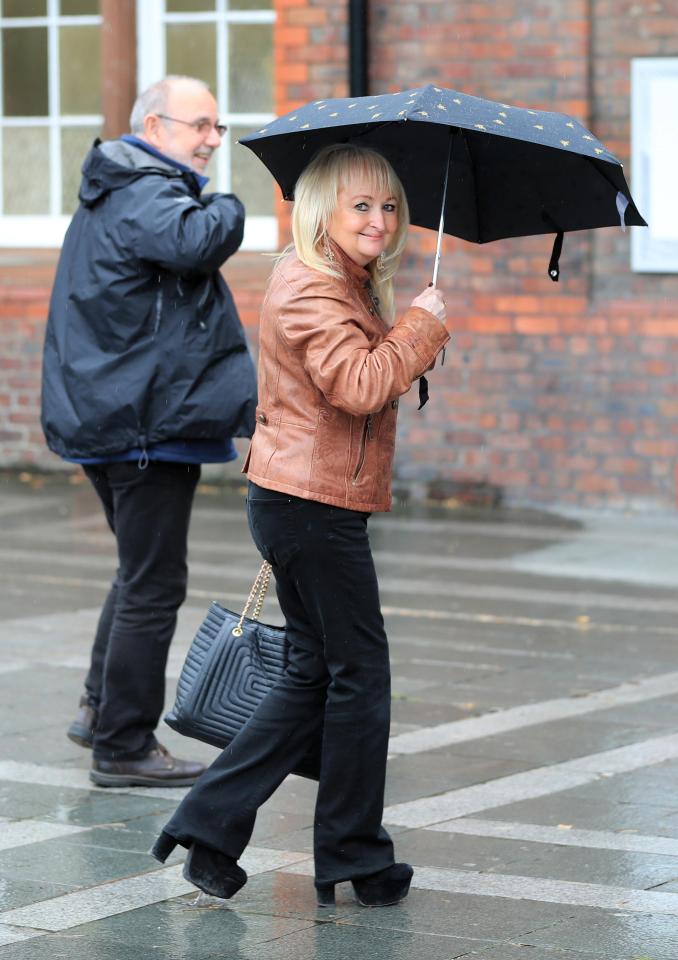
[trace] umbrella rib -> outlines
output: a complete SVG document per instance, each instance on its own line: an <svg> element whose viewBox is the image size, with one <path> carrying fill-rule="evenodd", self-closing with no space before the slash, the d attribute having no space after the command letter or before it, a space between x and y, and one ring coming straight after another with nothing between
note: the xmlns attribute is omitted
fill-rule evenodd
<svg viewBox="0 0 678 960"><path fill-rule="evenodd" d="M473 204L475 227L476 238L475 242L479 243L483 242L480 235L480 219L478 201L478 193L476 189L476 174L473 157L465 133L464 128L458 127L458 133L462 140L465 149L472 180L470 187L473 200Z"/></svg>
<svg viewBox="0 0 678 960"><path fill-rule="evenodd" d="M475 217L476 236L478 237L477 243L481 243L480 228L480 211L478 207L478 192L476 189L476 172L473 163L473 156L464 132L460 127L461 138L466 148L466 155L469 161L469 169L471 172L472 183L471 184L471 193L473 197L473 210Z"/></svg>
<svg viewBox="0 0 678 960"><path fill-rule="evenodd" d="M608 161L600 161L596 158L590 157L586 158L598 173L602 177L617 191L617 194L621 193L629 201L629 205L633 204L631 197L626 195L620 190L618 186L602 167L600 163ZM620 217L620 225L622 229L626 229L625 221Z"/></svg>

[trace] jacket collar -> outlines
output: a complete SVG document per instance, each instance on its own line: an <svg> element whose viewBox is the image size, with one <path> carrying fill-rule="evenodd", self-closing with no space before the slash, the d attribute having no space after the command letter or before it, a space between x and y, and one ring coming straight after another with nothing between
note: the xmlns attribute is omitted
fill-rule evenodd
<svg viewBox="0 0 678 960"><path fill-rule="evenodd" d="M208 184L209 178L203 176L188 166L164 154L142 139L131 134L123 134L120 139L126 143L141 149L152 156L160 160L169 167L173 168L192 175L200 191Z"/></svg>
<svg viewBox="0 0 678 960"><path fill-rule="evenodd" d="M352 260L338 244L330 238L328 238L330 247L334 256L335 261L342 269L349 280L357 286L366 286L371 284L371 274L366 268L359 265Z"/></svg>

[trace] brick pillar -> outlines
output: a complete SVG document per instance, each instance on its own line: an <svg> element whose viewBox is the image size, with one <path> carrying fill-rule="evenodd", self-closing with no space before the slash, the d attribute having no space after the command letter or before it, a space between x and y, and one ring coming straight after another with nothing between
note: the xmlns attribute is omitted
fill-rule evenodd
<svg viewBox="0 0 678 960"><path fill-rule="evenodd" d="M129 115L136 96L136 31L135 0L100 0L100 8L103 21L102 28L102 96L104 120L104 138L109 139L115 138L129 130Z"/></svg>
<svg viewBox="0 0 678 960"><path fill-rule="evenodd" d="M274 58L275 108L277 115L282 115L311 100L348 96L348 82L347 3L336 4L336 0L274 0L276 23L274 35ZM284 246L291 238L290 229L291 204L280 200L277 206L279 225L280 245ZM279 188L276 195L280 198Z"/></svg>

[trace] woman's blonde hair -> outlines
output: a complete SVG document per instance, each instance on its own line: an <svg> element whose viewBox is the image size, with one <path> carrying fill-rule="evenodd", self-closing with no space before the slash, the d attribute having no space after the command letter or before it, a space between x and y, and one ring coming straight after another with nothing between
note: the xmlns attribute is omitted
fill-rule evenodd
<svg viewBox="0 0 678 960"><path fill-rule="evenodd" d="M395 199L399 225L381 259L381 267L376 259L367 264L366 268L371 274L374 293L379 298L384 318L390 320L393 316L393 281L406 241L409 224L409 211L403 186L389 162L378 152L369 148L347 143L328 146L319 151L300 176L295 187L295 200L292 218L292 230L295 248L299 259L307 265L324 273L338 277L342 275L336 264L326 255L327 241L327 227L336 208L340 189L347 186L351 178L364 178L376 193L384 192Z"/></svg>

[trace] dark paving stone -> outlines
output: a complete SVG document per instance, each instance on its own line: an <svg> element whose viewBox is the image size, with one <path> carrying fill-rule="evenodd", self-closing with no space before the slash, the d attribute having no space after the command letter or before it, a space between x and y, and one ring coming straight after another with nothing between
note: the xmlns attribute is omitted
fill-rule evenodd
<svg viewBox="0 0 678 960"><path fill-rule="evenodd" d="M675 857L604 850L543 845L539 844L522 844L518 841L502 841L513 845L517 855L512 856L510 850L505 850L504 855L508 858L505 870L500 867L490 868L490 872L500 873L504 872L521 876L644 889L648 889L678 878L678 861Z"/></svg>
<svg viewBox="0 0 678 960"><path fill-rule="evenodd" d="M124 823L119 823L93 828L85 832L61 838L61 842L78 846L89 846L112 850L146 854L167 822L169 814L163 814L130 819ZM312 824L313 811L311 806L307 814L298 814L282 813L266 808L259 812L252 840L253 845L273 847L277 849L294 850L306 850L308 848L296 846L293 838L304 833L302 828ZM186 851L182 848L177 848L167 863L176 862L184 859Z"/></svg>
<svg viewBox="0 0 678 960"><path fill-rule="evenodd" d="M410 698L393 698L391 714L394 721L417 727L433 726L466 718L473 714L469 710L453 705L449 701L445 703L430 703L426 701Z"/></svg>
<svg viewBox="0 0 678 960"><path fill-rule="evenodd" d="M256 845L270 846L273 839L288 837L313 825L313 804L308 804L296 814L277 811L266 806L258 812L254 831L251 842ZM296 846L289 846L285 849L298 850Z"/></svg>
<svg viewBox="0 0 678 960"><path fill-rule="evenodd" d="M352 960L359 957L368 957L372 960L417 960L422 957L431 960L450 960L468 953L471 943L455 937L442 937L382 928L370 930L341 923L324 923L265 944L265 953L261 953L261 948L243 948L240 955L247 960L307 960Z"/></svg>
<svg viewBox="0 0 678 960"><path fill-rule="evenodd" d="M464 938L480 941L501 941L505 938L521 936L541 927L573 919L575 915L597 917L601 911L585 908L575 908L564 904L538 903L526 900L511 900L413 889L406 900L397 906L397 910L356 910L341 922L371 928L376 927Z"/></svg>
<svg viewBox="0 0 678 960"><path fill-rule="evenodd" d="M575 791L563 791L557 794L493 808L482 812L483 818L553 826L563 824L582 829L618 831L634 831L642 834L678 837L678 802L672 807L647 804L618 803L602 798L582 797L575 795Z"/></svg>
<svg viewBox="0 0 678 960"><path fill-rule="evenodd" d="M0 877L0 912L20 907L67 893L72 889L69 885L61 884L50 881L38 880L24 880L13 877Z"/></svg>
<svg viewBox="0 0 678 960"><path fill-rule="evenodd" d="M499 946L481 947L464 956L463 960L646 960L646 958L636 958L618 953L606 954L575 951L534 947L517 943L507 943Z"/></svg>
<svg viewBox="0 0 678 960"><path fill-rule="evenodd" d="M400 835L398 839L398 856L416 865L437 867L451 869L471 869L484 872L496 871L502 873L509 873L508 866L511 860L511 854L517 854L519 850L491 842L486 839L421 830L414 830ZM510 840L503 843L510 844Z"/></svg>
<svg viewBox="0 0 678 960"><path fill-rule="evenodd" d="M296 815L303 811L308 811L312 814L315 804L317 789L317 782L301 777L289 777L267 802L266 809L271 811Z"/></svg>
<svg viewBox="0 0 678 960"><path fill-rule="evenodd" d="M120 942L93 941L88 936L73 936L69 933L63 934L50 934L30 939L22 942L1 947L3 960L142 960L135 944L128 941ZM176 956L159 949L154 951L149 955L155 960L177 960ZM223 960L227 960L227 955L222 954Z"/></svg>
<svg viewBox="0 0 678 960"><path fill-rule="evenodd" d="M278 940L291 934L315 926L311 921L253 914L241 915L228 903L211 898L191 896L149 906L73 928L68 934L73 937L80 937L89 942L93 958L98 957L99 944L111 946L133 942L139 959L159 955L176 960L197 960L221 956L240 957L242 949Z"/></svg>
<svg viewBox="0 0 678 960"><path fill-rule="evenodd" d="M79 889L151 870L157 869L157 863L152 857L127 850L123 851L83 844L67 844L57 839L12 848L0 852L0 876L10 880L24 880L39 881L47 875L51 882L68 886L70 890Z"/></svg>
<svg viewBox="0 0 678 960"><path fill-rule="evenodd" d="M345 886L337 888L337 908L330 911L317 907L312 878L288 873L267 873L251 877L246 886L228 903L241 914L259 914L300 919L312 922L324 922L337 916L346 916L364 909L360 907Z"/></svg>
<svg viewBox="0 0 678 960"><path fill-rule="evenodd" d="M122 794L112 794L104 790L85 790L3 781L0 784L0 816L8 818L34 818L82 826L119 822L135 816L163 811L172 812L176 805L176 801L166 801L156 798Z"/></svg>
<svg viewBox="0 0 678 960"><path fill-rule="evenodd" d="M0 734L2 738L2 759L25 762L28 756L33 763L47 763L51 765L60 766L75 762L80 765L84 750L68 740L62 730L46 732L44 728L44 720L35 719L31 722L24 723L13 735L2 730L3 724L0 720Z"/></svg>
<svg viewBox="0 0 678 960"><path fill-rule="evenodd" d="M313 855L313 828L311 823L307 828L287 833L267 837L265 843L267 847L274 849L308 853Z"/></svg>
<svg viewBox="0 0 678 960"><path fill-rule="evenodd" d="M487 760L481 757L473 758L458 757L448 765L442 763L439 769L428 766L428 776L418 775L416 770L409 772L407 761L399 762L394 758L392 763L395 770L387 769L386 778L386 804L402 803L407 800L415 800L421 797L447 791L492 779L492 770L505 771L496 775L500 776L526 769L526 765L506 763L499 760Z"/></svg>
<svg viewBox="0 0 678 960"><path fill-rule="evenodd" d="M118 853L147 856L149 850L168 819L167 815L143 818L122 823L94 827L87 831L59 838L61 844L76 847L88 847L110 853ZM178 847L166 862L170 863L177 862L184 859L186 850ZM145 828L138 827L141 822L145 822Z"/></svg>
<svg viewBox="0 0 678 960"><path fill-rule="evenodd" d="M536 725L510 732L457 744L450 748L457 756L478 757L510 758L525 764L524 768L548 765L637 743L639 739L650 739L665 733L666 728L659 725L642 728L635 728L629 724L596 723L595 718L579 717Z"/></svg>
<svg viewBox="0 0 678 960"><path fill-rule="evenodd" d="M577 798L603 799L622 804L635 804L668 807L672 807L678 814L678 761L668 761L664 763L619 775L579 787L576 791Z"/></svg>
<svg viewBox="0 0 678 960"><path fill-rule="evenodd" d="M630 956L652 960L674 960L678 955L678 919L674 917L639 914L607 914L596 917L579 917L565 920L524 937L526 943L540 947L545 946L555 948L598 952L599 957Z"/></svg>
<svg viewBox="0 0 678 960"><path fill-rule="evenodd" d="M430 781L432 772L436 773L435 779L443 784L442 790L452 790L515 774L530 769L534 765L526 761L508 757L475 755L471 753L460 752L461 744L456 744L448 748L442 748L417 754L404 754L393 756L389 761L387 771L387 782L411 778ZM440 790L427 792L421 790L417 796L429 795ZM486 738L482 744L489 742L492 738Z"/></svg>
<svg viewBox="0 0 678 960"><path fill-rule="evenodd" d="M485 873L503 874L646 889L678 878L678 857L551 845L533 842L440 833L434 831L416 830L398 836L398 856L415 864L454 869L471 869Z"/></svg>

